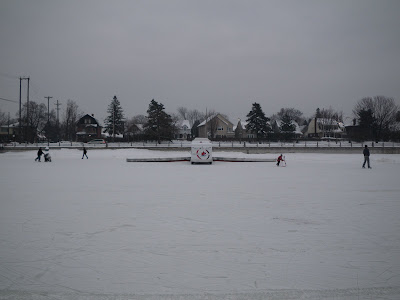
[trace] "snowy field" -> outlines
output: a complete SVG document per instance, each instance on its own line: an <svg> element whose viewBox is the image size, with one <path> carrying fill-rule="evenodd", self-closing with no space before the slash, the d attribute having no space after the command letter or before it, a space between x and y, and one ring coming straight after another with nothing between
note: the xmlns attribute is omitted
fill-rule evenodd
<svg viewBox="0 0 400 300"><path fill-rule="evenodd" d="M0 159L0 299L286 299L400 299L400 155L371 155L372 170L361 168L363 154L286 154L287 167L278 167L273 163L243 163L215 162L211 165L192 165L188 162L160 163L127 163L125 158L182 156L182 152L161 152L145 150L88 150L89 159L81 159L82 151L70 149L52 150L53 163L34 162L36 151L1 153ZM250 157L246 154L213 152L215 156ZM272 158L278 155L251 155L251 157Z"/></svg>

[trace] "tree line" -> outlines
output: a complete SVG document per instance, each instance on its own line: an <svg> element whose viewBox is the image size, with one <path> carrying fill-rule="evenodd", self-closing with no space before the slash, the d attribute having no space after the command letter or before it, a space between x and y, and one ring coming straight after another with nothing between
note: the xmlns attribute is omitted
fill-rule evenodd
<svg viewBox="0 0 400 300"><path fill-rule="evenodd" d="M194 137L198 136L197 126L203 121L219 113L211 109L205 113L180 106L175 114L169 114L165 112L165 108L163 104L152 99L149 104L147 115L139 114L129 119L125 118L124 111L118 98L114 96L107 108L107 115L104 121L104 132L113 138L123 135L125 139L156 140L172 140L177 131L181 120L188 120L191 127L191 135ZM351 122L353 127L350 138L357 140L371 140L380 141L400 139L400 111L393 98L382 96L364 97L356 103L352 112L354 117ZM44 103L40 104L32 101L23 104L21 112L22 118L21 122L24 128L22 134L25 140L31 142L39 138L44 138L52 141L67 140L71 141L76 139L76 123L83 115L76 101L68 100L63 113L59 121L53 108L50 112ZM259 103L255 102L246 116L246 130L255 134L257 140L269 139L274 135L271 125L275 120L279 120L281 134L279 138L291 139L296 128L294 122L301 126L307 126L311 118L306 119L300 110L293 108L283 108L278 112L267 117ZM317 108L315 114L311 117L323 119L327 122L343 122L343 113L329 108ZM16 115L17 118L11 119L4 112L0 111L0 125L5 125L18 121L19 111Z"/></svg>

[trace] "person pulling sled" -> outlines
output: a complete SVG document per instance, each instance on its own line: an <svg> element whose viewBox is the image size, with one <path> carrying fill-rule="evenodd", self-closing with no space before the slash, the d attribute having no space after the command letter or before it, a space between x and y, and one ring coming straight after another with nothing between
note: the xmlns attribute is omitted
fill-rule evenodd
<svg viewBox="0 0 400 300"><path fill-rule="evenodd" d="M283 155L282 154L278 157L277 162L277 164L275 165L280 166L281 161L284 162L285 162L285 166L286 166L286 162Z"/></svg>
<svg viewBox="0 0 400 300"><path fill-rule="evenodd" d="M37 158L35 158L35 161L39 161L40 163L41 159L41 155L43 154L42 148L40 147L37 153Z"/></svg>

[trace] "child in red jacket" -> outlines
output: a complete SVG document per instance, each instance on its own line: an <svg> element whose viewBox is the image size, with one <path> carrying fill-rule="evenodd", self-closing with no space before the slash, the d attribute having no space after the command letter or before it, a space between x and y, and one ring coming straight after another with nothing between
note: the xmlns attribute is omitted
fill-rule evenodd
<svg viewBox="0 0 400 300"><path fill-rule="evenodd" d="M282 153L278 158L277 160L277 164L275 165L279 166L281 161L284 161Z"/></svg>

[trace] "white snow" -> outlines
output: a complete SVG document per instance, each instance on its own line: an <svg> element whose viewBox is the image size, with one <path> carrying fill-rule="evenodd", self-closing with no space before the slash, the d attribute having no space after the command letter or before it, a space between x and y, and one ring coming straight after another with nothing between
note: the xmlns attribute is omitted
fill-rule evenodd
<svg viewBox="0 0 400 300"><path fill-rule="evenodd" d="M89 159L81 159L83 153L77 149L52 150L53 163L35 162L36 151L0 153L0 299L400 299L400 155L371 155L372 170L361 168L363 154L285 154L288 167L278 167L273 163L241 163L215 162L211 165L192 165L188 162L158 163L128 163L125 158L182 156L183 152L166 152L130 149L124 150L88 150ZM223 153L214 151L217 156L272 158L279 154L248 155L238 152Z"/></svg>

